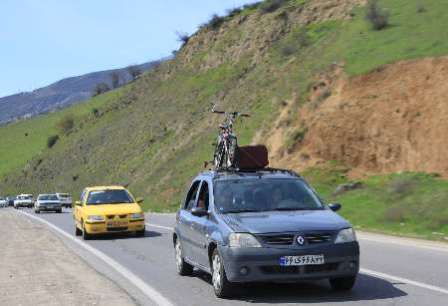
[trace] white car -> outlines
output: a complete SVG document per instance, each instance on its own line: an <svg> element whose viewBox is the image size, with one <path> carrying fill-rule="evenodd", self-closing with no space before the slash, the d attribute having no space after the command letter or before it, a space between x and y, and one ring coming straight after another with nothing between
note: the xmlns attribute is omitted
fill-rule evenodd
<svg viewBox="0 0 448 306"><path fill-rule="evenodd" d="M18 195L14 202L14 208L17 209L21 207L23 207L32 208L34 205L33 195L29 194L20 194L22 195Z"/></svg>
<svg viewBox="0 0 448 306"><path fill-rule="evenodd" d="M73 203L71 195L67 193L56 193L57 196L61 203L62 207L64 207L71 208Z"/></svg>
<svg viewBox="0 0 448 306"><path fill-rule="evenodd" d="M8 207L8 201L5 199L0 197L0 207Z"/></svg>
<svg viewBox="0 0 448 306"><path fill-rule="evenodd" d="M38 197L36 202L34 206L35 213L39 214L40 212L45 211L53 211L59 213L63 212L62 211L62 206L60 201L56 194L40 194Z"/></svg>

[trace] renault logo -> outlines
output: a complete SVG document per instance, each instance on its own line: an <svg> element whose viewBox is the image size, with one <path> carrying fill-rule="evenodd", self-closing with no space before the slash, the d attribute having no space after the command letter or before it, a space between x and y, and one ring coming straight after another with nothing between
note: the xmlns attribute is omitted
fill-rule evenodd
<svg viewBox="0 0 448 306"><path fill-rule="evenodd" d="M304 237L300 236L299 235L296 239L296 240L299 245L304 245L305 241Z"/></svg>

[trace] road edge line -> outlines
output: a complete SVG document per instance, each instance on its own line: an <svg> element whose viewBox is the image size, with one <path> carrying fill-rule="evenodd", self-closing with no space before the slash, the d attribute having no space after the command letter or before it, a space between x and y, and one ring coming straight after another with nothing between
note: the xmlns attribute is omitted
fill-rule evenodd
<svg viewBox="0 0 448 306"><path fill-rule="evenodd" d="M384 279L392 280L398 282L411 285L422 288L446 294L448 295L448 290L440 287L419 282L404 278L391 275L363 268L360 268L360 273L365 274L371 276L378 277Z"/></svg>
<svg viewBox="0 0 448 306"><path fill-rule="evenodd" d="M144 293L148 298L154 302L159 305L168 306L173 306L174 304L166 298L154 288L149 285L136 275L130 271L122 265L104 253L82 241L69 234L48 221L25 212L17 210L17 212L46 225L64 237L74 242L103 261L129 281L136 287Z"/></svg>

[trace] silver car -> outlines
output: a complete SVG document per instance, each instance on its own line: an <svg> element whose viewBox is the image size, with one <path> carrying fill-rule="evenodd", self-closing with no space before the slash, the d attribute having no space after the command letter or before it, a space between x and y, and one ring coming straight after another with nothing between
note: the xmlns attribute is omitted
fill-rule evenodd
<svg viewBox="0 0 448 306"><path fill-rule="evenodd" d="M39 214L42 211L53 211L58 213L62 213L62 205L57 195L55 194L40 194L38 197L34 207L35 213Z"/></svg>

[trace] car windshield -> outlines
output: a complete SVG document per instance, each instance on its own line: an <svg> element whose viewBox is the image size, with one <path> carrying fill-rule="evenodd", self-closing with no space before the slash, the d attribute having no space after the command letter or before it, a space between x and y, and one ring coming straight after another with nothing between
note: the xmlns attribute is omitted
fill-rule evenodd
<svg viewBox="0 0 448 306"><path fill-rule="evenodd" d="M126 190L101 190L99 191L91 191L88 196L87 203L88 205L92 205L111 204L132 203L134 202L129 194Z"/></svg>
<svg viewBox="0 0 448 306"><path fill-rule="evenodd" d="M224 180L215 181L214 196L216 209L222 213L260 212L263 211L285 211L308 210L319 210L325 208L318 198L303 181L296 179L260 178L246 179Z"/></svg>
<svg viewBox="0 0 448 306"><path fill-rule="evenodd" d="M58 199L59 198L55 195L43 195L39 196L38 200L41 201L57 201Z"/></svg>

